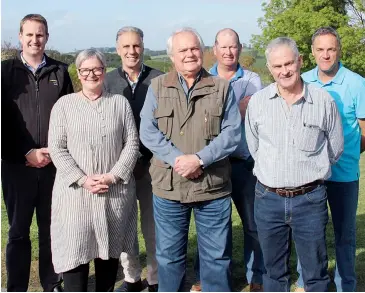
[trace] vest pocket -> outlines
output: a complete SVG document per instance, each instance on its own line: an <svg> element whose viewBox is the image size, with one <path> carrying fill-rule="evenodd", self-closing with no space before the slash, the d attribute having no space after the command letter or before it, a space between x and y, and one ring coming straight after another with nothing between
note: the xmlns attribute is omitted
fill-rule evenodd
<svg viewBox="0 0 365 293"><path fill-rule="evenodd" d="M158 126L159 130L169 139L171 138L173 122L173 108L171 107L165 107L163 108L157 108L155 111L154 116L156 120L157 118Z"/></svg>
<svg viewBox="0 0 365 293"><path fill-rule="evenodd" d="M196 180L196 186L194 187L194 191L202 190L204 192L213 192L221 189L225 187L229 182L231 174L231 168L229 162L227 158L219 161L204 169L203 176Z"/></svg>
<svg viewBox="0 0 365 293"><path fill-rule="evenodd" d="M167 190L172 190L172 167L167 163L163 161L159 160L154 157L153 157L151 161L151 165L149 169L152 181L151 184L156 187L160 189Z"/></svg>
<svg viewBox="0 0 365 293"><path fill-rule="evenodd" d="M216 108L208 109L205 110L204 119L204 138L207 140L213 140L214 138L215 137L219 135L221 128L221 116L223 111L222 107L218 107Z"/></svg>

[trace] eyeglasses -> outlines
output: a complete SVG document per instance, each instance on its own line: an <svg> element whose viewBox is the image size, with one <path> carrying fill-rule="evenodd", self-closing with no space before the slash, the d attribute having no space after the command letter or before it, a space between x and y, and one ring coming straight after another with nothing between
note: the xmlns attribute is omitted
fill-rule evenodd
<svg viewBox="0 0 365 293"><path fill-rule="evenodd" d="M104 72L105 67L95 67L97 68L90 69L86 68L82 68L78 69L80 75L84 77L85 77L89 76L92 71L95 76L101 76Z"/></svg>

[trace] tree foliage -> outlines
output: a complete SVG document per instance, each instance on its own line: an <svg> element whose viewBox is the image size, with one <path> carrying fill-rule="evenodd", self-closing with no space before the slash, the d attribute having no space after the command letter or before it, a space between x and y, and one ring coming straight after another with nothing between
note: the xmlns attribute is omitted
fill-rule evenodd
<svg viewBox="0 0 365 293"><path fill-rule="evenodd" d="M68 70L73 86L75 92L77 92L81 90L82 86L77 74L77 69L75 63L72 63L68 68Z"/></svg>
<svg viewBox="0 0 365 293"><path fill-rule="evenodd" d="M270 40L282 36L286 36L290 37L296 41L300 52L303 56L303 71L309 70L315 66L315 62L311 54L311 36L320 26L331 26L337 30L341 37L342 47L342 62L350 69L364 76L365 74L365 46L364 5L359 0L276 0L272 0L263 4L263 9L265 13L264 17L259 19L259 24L262 30L262 34L253 36L252 40L253 46L262 53Z"/></svg>
<svg viewBox="0 0 365 293"><path fill-rule="evenodd" d="M213 52L213 49L207 49L204 51L203 60L203 65L206 70L208 70L213 66L216 61L216 58ZM246 53L242 53L239 58L239 63L243 66L247 68L252 69L253 64L255 63L256 59L253 55L254 54Z"/></svg>
<svg viewBox="0 0 365 293"><path fill-rule="evenodd" d="M56 50L50 49L48 50L46 50L45 53L47 56L51 58L67 64L68 65L69 65L75 61L75 57L73 55L67 54L63 54Z"/></svg>
<svg viewBox="0 0 365 293"><path fill-rule="evenodd" d="M17 51L18 53L19 48L13 45L12 44L11 42L3 41L1 45L1 58L2 62L4 60L10 59L16 57Z"/></svg>

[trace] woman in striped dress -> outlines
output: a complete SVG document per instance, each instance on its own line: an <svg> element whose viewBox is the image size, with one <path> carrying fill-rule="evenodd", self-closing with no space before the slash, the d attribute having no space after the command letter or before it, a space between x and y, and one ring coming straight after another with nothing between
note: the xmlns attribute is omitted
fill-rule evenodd
<svg viewBox="0 0 365 293"><path fill-rule="evenodd" d="M105 55L96 50L90 49L81 52L76 59L76 65L82 88L80 92L64 96L55 104L51 114L48 143L51 158L57 170L53 191L52 206L51 231L52 258L55 271L63 274L65 291L86 291L89 271L89 262L93 259L95 265L96 291L113 291L118 268L118 260L121 252L131 252L137 226L137 209L133 171L138 155L139 139L130 105L125 97L104 92L103 85L106 69Z"/></svg>

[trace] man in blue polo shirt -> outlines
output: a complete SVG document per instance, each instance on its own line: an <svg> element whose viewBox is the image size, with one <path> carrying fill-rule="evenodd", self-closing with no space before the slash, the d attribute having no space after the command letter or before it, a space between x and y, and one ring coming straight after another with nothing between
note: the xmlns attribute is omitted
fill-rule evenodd
<svg viewBox="0 0 365 293"><path fill-rule="evenodd" d="M341 43L338 33L332 27L322 27L317 30L312 37L312 53L318 66L312 70L302 74L304 81L314 84L328 91L334 99L336 103L341 116L344 134L344 151L340 159L332 168L332 176L326 181L328 202L331 210L335 236L336 252L336 258L335 283L338 291L356 291L355 257L356 253L356 214L358 202L359 184L359 164L360 154L365 148L365 80L359 75L344 67L340 61L341 49ZM301 275L298 280L299 289L304 286ZM298 272L301 274L301 267L298 262Z"/></svg>
<svg viewBox="0 0 365 293"><path fill-rule="evenodd" d="M263 258L258 239L257 230L254 218L254 203L256 178L252 173L254 162L249 152L245 136L244 122L244 118L248 102L251 96L262 88L261 81L259 75L240 66L238 62L242 47L237 32L228 28L219 31L216 36L213 50L218 62L210 69L210 74L229 80L235 94L242 118L241 125L241 141L236 150L230 156L230 160L232 167L232 173L231 177L232 185L232 197L243 224L244 242L244 262L246 270L246 276L247 280L250 285L250 292L262 291L262 277L264 270ZM198 281L199 279L199 261L197 258L195 268ZM200 291L199 281L191 289L192 292Z"/></svg>

